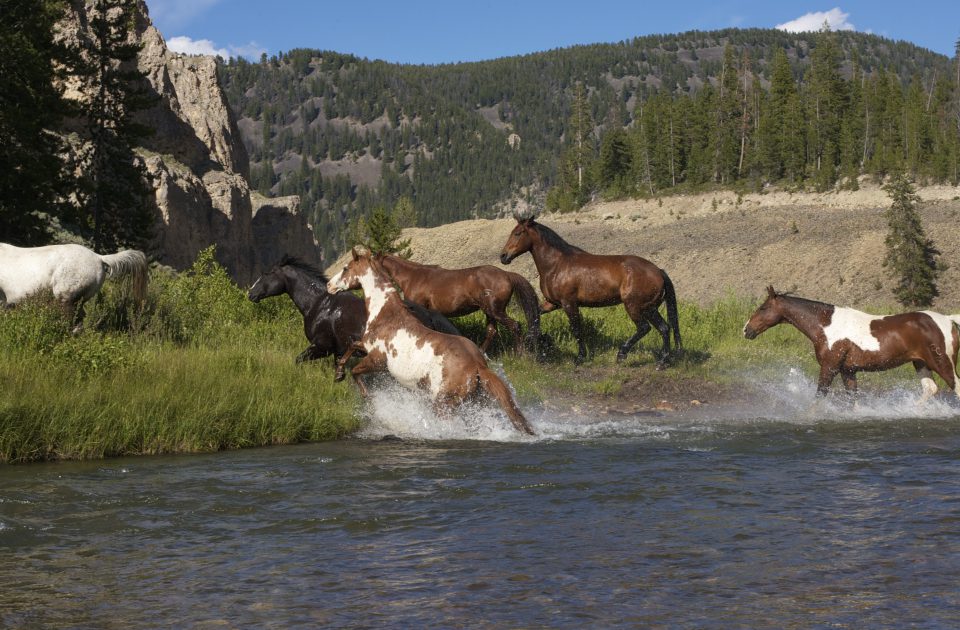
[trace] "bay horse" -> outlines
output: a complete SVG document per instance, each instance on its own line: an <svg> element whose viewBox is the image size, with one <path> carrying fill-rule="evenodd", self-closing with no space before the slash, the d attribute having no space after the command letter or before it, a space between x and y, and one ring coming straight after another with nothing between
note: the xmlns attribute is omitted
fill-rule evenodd
<svg viewBox="0 0 960 630"><path fill-rule="evenodd" d="M743 334L748 339L753 339L771 327L783 322L793 325L813 343L816 357L820 365L817 396L825 396L837 374L841 375L846 390L852 393L857 391L856 373L860 371L883 371L911 362L922 380L922 403L937 393L937 386L932 377L931 370L940 376L952 391L960 393L956 375L957 357L960 344L956 322L951 317L930 311L912 312L886 316L873 315L856 310L776 292L772 286L768 286L766 299L745 324Z"/></svg>
<svg viewBox="0 0 960 630"><path fill-rule="evenodd" d="M485 353L497 332L497 322L509 329L513 335L514 349L518 354L523 349L523 341L519 323L507 315L506 309L512 297L516 295L525 315L528 329L527 338L535 354L540 333L540 314L537 295L528 281L520 275L488 265L459 269L448 269L433 265L419 264L395 255L381 254L375 256L380 265L399 287L405 299L437 311L448 317L458 317L480 310L486 317L486 336L480 346Z"/></svg>
<svg viewBox="0 0 960 630"><path fill-rule="evenodd" d="M661 334L663 345L657 364L658 369L665 368L670 352L670 333L671 327L678 352L682 349L675 289L666 272L644 258L631 255L598 255L589 253L565 241L551 229L537 222L534 217L515 216L517 222L500 254L500 261L506 265L522 253L531 252L540 277L540 287L545 299L541 310L545 313L561 307L565 311L578 346L577 363L581 363L587 356L579 308L609 306L621 303L638 330L619 348L616 362L621 362L638 341L653 327ZM660 304L665 302L669 324L663 319L658 310Z"/></svg>
<svg viewBox="0 0 960 630"><path fill-rule="evenodd" d="M306 262L286 254L274 266L255 281L248 291L248 298L255 304L266 298L287 293L303 317L304 333L311 344L295 358L297 363L316 360L333 355L335 364L353 343L361 338L367 317L364 300L350 293L331 294L327 290L328 279L324 272ZM458 335L459 331L442 315L413 303L406 303L409 310L428 327L450 334Z"/></svg>
<svg viewBox="0 0 960 630"><path fill-rule="evenodd" d="M107 278L131 275L133 296L138 304L142 304L146 296L148 269L146 257L143 252L136 250L124 250L114 254L101 255L79 244L64 244L22 248L0 242L0 306L12 307L27 297L43 290L49 290L60 304L65 316L71 324L81 325L84 317L84 303L96 295Z"/></svg>
<svg viewBox="0 0 960 630"><path fill-rule="evenodd" d="M498 402L517 430L532 435L533 431L518 407L506 383L488 367L484 354L473 342L463 337L450 335L431 330L420 322L405 308L398 292L378 260L365 249L354 248L348 264L328 282L328 290L335 293L362 287L368 315L362 338L351 349L364 350L367 354L350 370L364 397L368 393L362 377L368 373L388 370L399 383L410 389L420 388L429 391L436 411L442 413L475 397L481 389ZM349 356L349 352L340 359L341 366Z"/></svg>

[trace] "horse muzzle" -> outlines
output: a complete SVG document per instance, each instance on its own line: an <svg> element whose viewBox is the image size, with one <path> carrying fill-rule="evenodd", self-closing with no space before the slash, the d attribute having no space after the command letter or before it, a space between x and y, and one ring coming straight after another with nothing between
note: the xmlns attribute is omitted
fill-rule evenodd
<svg viewBox="0 0 960 630"><path fill-rule="evenodd" d="M500 256L500 260L502 264L507 265L513 260L513 256L505 252L503 252Z"/></svg>
<svg viewBox="0 0 960 630"><path fill-rule="evenodd" d="M758 334L751 326L750 328L749 323L744 326L743 334L746 339L751 340L756 338Z"/></svg>

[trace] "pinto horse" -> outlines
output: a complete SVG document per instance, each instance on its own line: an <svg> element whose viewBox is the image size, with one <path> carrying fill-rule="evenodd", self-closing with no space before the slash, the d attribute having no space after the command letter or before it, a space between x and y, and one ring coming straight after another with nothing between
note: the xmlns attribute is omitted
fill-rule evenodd
<svg viewBox="0 0 960 630"><path fill-rule="evenodd" d="M817 396L825 396L837 374L841 375L846 390L855 393L857 389L856 373L860 371L883 371L911 361L921 379L923 392L921 402L936 394L937 386L930 371L936 372L954 393L960 393L956 375L957 358L960 341L955 321L950 317L930 311L912 312L886 316L872 315L859 311L776 292L772 286L767 286L768 297L744 325L743 334L748 339L753 339L771 327L783 322L791 324L813 342L815 355L820 365Z"/></svg>
<svg viewBox="0 0 960 630"><path fill-rule="evenodd" d="M674 285L666 273L648 260L632 255L595 255L569 244L553 231L531 217L525 218L515 215L517 222L500 255L501 263L508 264L522 253L531 252L540 277L540 287L545 299L541 312L548 312L560 307L566 313L578 345L577 364L585 360L587 352L583 336L579 306L593 307L608 306L622 303L638 331L619 348L616 361L621 362L633 347L654 326L661 335L663 344L657 364L658 369L665 368L670 352L670 331L672 327L677 350L682 350ZM661 316L657 308L665 301L669 324Z"/></svg>
<svg viewBox="0 0 960 630"><path fill-rule="evenodd" d="M480 347L485 353L497 332L497 322L509 329L513 335L515 351L519 353L523 348L520 324L506 314L506 308L515 293L526 317L528 328L527 336L535 352L539 335L540 315L536 293L528 281L520 275L488 265L459 269L446 269L438 266L419 264L394 255L381 254L376 257L377 261L399 287L405 299L437 311L448 317L462 316L480 310L486 317L486 336Z"/></svg>
<svg viewBox="0 0 960 630"><path fill-rule="evenodd" d="M363 396L368 394L362 379L363 374L387 370L403 385L409 388L422 388L430 391L436 411L442 412L475 397L481 388L499 403L517 430L529 434L534 434L516 403L507 385L488 367L483 353L474 343L463 337L439 333L424 326L405 309L398 292L380 263L365 249L355 248L347 265L328 282L328 291L335 292L363 288L368 317L362 338L352 349L364 350L367 354L350 370ZM339 362L342 366L349 356L349 351Z"/></svg>
<svg viewBox="0 0 960 630"><path fill-rule="evenodd" d="M327 290L328 279L322 271L307 263L291 256L284 256L280 261L255 281L248 291L248 298L255 304L266 298L287 293L303 316L304 332L311 344L296 357L296 363L316 360L333 355L335 362L344 355L352 344L361 338L367 317L366 308L362 299L350 293L331 294ZM457 335L459 331L443 316L418 305L407 302L407 306L416 317L427 326L445 333Z"/></svg>
<svg viewBox="0 0 960 630"><path fill-rule="evenodd" d="M84 303L96 295L106 279L130 274L132 278L133 298L141 305L146 297L148 270L145 253L135 250L124 250L115 254L101 255L83 246L76 244L65 244L23 248L0 242L0 306L14 306L26 297L43 290L50 290L59 302L64 313L70 323L76 322L79 329L84 316Z"/></svg>

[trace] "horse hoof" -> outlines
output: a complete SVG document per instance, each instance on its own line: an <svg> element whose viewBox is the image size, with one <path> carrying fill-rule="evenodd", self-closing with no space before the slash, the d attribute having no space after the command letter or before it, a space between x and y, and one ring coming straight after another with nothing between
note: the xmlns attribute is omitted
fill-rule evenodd
<svg viewBox="0 0 960 630"><path fill-rule="evenodd" d="M669 367L668 363L664 361L658 361L655 365L655 370L659 371L663 371Z"/></svg>
<svg viewBox="0 0 960 630"><path fill-rule="evenodd" d="M616 363L622 363L626 357L626 356L627 355L618 353L616 357Z"/></svg>
<svg viewBox="0 0 960 630"><path fill-rule="evenodd" d="M340 382L344 380L345 376L345 372L341 370L337 370L334 377L334 381L336 382Z"/></svg>

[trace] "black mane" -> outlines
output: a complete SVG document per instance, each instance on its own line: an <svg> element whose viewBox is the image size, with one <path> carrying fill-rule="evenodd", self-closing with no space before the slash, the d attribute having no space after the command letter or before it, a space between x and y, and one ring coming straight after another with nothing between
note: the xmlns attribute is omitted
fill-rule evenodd
<svg viewBox="0 0 960 630"><path fill-rule="evenodd" d="M292 267L306 274L317 281L322 283L325 286L329 279L324 272L315 266L296 257L285 254L277 264L276 267L288 266Z"/></svg>
<svg viewBox="0 0 960 630"><path fill-rule="evenodd" d="M537 230L541 237L547 245L559 251L564 254L584 253L586 251L567 242L555 232L553 230L542 224L535 222L531 224Z"/></svg>

